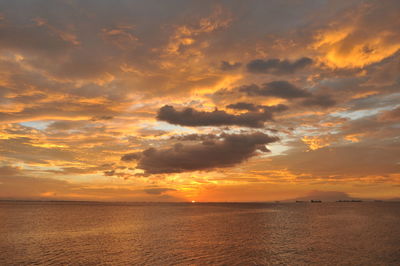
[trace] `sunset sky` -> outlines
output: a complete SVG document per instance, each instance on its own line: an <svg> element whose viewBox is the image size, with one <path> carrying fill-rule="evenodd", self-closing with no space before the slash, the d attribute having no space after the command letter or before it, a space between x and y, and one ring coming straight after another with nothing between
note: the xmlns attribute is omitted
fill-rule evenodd
<svg viewBox="0 0 400 266"><path fill-rule="evenodd" d="M400 199L400 0L376 1L300 1L209 1L163 0L131 1L77 0L0 1L0 199L36 199L122 201L268 201L313 197L332 200L349 198L382 199Z"/></svg>

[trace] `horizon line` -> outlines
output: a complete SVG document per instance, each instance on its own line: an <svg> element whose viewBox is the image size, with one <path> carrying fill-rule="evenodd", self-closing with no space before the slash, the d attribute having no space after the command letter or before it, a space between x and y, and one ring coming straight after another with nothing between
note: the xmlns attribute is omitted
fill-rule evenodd
<svg viewBox="0 0 400 266"><path fill-rule="evenodd" d="M171 202L165 201L110 201L88 200L67 200L35 199L0 199L0 202L55 202L78 203L145 203L147 204L152 203L157 204L161 203L165 204L180 203L190 204L225 203L229 203L240 204L247 203L251 204L258 203L258 204L273 203L277 204L282 203L311 203L312 200L316 201L320 201L320 203L333 203L337 202L348 203L355 202L353 203L372 202L400 202L400 200L395 198L396 199L360 199L359 201L345 200L321 200L317 199L303 200L286 200L264 201L194 201L196 202L188 201L169 201Z"/></svg>

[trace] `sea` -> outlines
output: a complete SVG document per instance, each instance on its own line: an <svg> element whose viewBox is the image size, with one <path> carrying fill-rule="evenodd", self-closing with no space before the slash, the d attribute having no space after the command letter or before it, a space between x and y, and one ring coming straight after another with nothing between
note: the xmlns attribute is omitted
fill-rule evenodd
<svg viewBox="0 0 400 266"><path fill-rule="evenodd" d="M400 265L400 202L346 202L298 203L123 203L3 201L0 204L0 265Z"/></svg>

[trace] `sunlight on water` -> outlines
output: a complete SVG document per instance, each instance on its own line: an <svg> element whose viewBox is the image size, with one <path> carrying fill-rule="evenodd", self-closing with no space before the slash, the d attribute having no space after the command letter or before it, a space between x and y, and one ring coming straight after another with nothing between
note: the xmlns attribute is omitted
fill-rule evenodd
<svg viewBox="0 0 400 266"><path fill-rule="evenodd" d="M255 204L229 203L209 204L202 203L160 204L121 204L50 202L0 202L0 265L59 265L63 264L78 265L129 265L212 264L216 265L289 264L301 265L308 264L331 265L343 264L374 265L400 265L400 204L379 202L363 203L281 204Z"/></svg>

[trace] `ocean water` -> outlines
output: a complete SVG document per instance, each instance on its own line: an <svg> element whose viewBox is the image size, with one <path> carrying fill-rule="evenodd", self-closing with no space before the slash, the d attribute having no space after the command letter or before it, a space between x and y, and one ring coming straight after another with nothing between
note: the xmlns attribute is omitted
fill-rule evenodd
<svg viewBox="0 0 400 266"><path fill-rule="evenodd" d="M400 265L400 203L382 202L340 203L279 203L275 204L253 203L185 204L115 203L53 202L0 202L0 265L272 265L276 264L295 265Z"/></svg>

